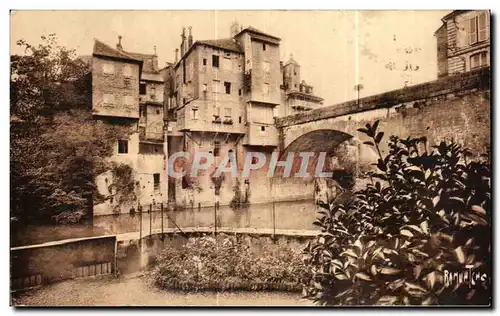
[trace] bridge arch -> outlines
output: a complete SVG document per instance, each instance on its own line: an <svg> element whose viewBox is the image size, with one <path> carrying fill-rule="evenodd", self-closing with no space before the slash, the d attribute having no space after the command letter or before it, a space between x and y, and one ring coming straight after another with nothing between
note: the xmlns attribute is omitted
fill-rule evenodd
<svg viewBox="0 0 500 316"><path fill-rule="evenodd" d="M367 145L351 134L341 131L330 129L317 129L305 133L299 136L294 140L282 151L280 160L284 160L290 153L295 153L295 158L292 170L293 173L300 169L301 159L296 156L300 152L313 152L317 154L321 152L327 152L328 158L323 170L328 172L336 170L340 174L346 175L342 171L347 171L355 178L351 178L352 182L348 181L353 185L359 181L357 177L360 173L371 170L375 167L371 164L377 161L378 156L374 149ZM335 178L333 179L319 178L313 176L303 181L312 181L315 183L314 196L316 201L323 200L328 200L333 197L338 197L342 199L342 193L353 188L345 185L347 183ZM317 162L318 154L310 163L314 166Z"/></svg>

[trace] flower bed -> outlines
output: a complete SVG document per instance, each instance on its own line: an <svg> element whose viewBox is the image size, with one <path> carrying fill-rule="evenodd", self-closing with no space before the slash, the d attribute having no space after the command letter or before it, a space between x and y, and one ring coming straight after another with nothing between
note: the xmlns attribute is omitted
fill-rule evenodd
<svg viewBox="0 0 500 316"><path fill-rule="evenodd" d="M190 238L186 244L179 248L167 247L157 258L155 267L152 272L153 280L157 286L167 289L177 289L193 291L208 290L269 290L302 291L301 283L304 271L304 266L302 262L302 254L303 246L295 243L274 243L264 238L241 238L234 236L222 235L216 238L209 236Z"/></svg>

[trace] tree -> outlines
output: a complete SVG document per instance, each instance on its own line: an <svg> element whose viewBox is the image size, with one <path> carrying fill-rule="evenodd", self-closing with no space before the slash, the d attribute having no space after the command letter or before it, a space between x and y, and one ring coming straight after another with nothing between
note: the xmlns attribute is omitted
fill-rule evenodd
<svg viewBox="0 0 500 316"><path fill-rule="evenodd" d="M100 199L95 184L95 177L110 167L105 159L111 155L115 140L129 133L128 125L109 124L93 119L91 111L91 94L89 82L86 78L90 70L87 64L77 58L73 50L68 49L58 44L55 35L51 34L47 37L42 36L42 42L38 47L21 40L17 43L25 49L25 55L11 57L11 163L11 215L23 220L36 219L50 220L54 218L61 222L65 217L71 218L71 222L80 220L85 213L87 207L91 207L94 199Z"/></svg>
<svg viewBox="0 0 500 316"><path fill-rule="evenodd" d="M491 304L491 292L489 280L491 269L491 182L491 174L488 161L472 160L468 151L453 143L449 144L442 142L429 153L425 137L401 139L392 135L389 141L389 152L384 158L379 149L384 133L377 132L378 122L358 130L371 138L366 144L373 146L379 155L376 172L372 173L373 182L356 193L356 198L347 203L333 204L323 204L319 219L314 223L321 228L321 234L306 248L308 275L304 280L304 294L322 305L402 305ZM483 279L475 279L474 285L458 280L450 280L450 273L467 273L471 270Z"/></svg>

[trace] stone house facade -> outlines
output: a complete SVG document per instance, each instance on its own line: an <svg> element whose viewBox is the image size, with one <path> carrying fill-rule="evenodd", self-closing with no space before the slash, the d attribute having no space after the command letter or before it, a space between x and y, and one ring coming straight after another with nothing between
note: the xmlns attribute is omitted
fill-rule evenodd
<svg viewBox="0 0 500 316"><path fill-rule="evenodd" d="M477 10L455 10L442 18L443 25L435 32L437 44L438 77L441 77L463 72L467 72L482 67L490 66L490 15L489 11Z"/></svg>

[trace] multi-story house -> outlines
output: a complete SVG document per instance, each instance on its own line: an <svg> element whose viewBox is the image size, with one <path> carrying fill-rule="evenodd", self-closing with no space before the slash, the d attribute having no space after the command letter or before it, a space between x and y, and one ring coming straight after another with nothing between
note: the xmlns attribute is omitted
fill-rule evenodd
<svg viewBox="0 0 500 316"><path fill-rule="evenodd" d="M465 72L481 67L490 66L490 16L489 11L467 10L455 10L442 18L443 25L435 32L437 43L438 77L441 77L458 73Z"/></svg>
<svg viewBox="0 0 500 316"><path fill-rule="evenodd" d="M115 48L95 39L91 63L92 97L92 110L94 118L108 124L115 124L128 127L130 135L125 139L119 139L115 145L115 151L110 158L111 162L129 165L133 171L133 183L135 192L132 196L120 197L115 182L112 169L97 177L96 182L100 193L106 197L106 201L94 207L94 215L127 212L141 204L147 204L166 200L166 179L163 144L163 75L159 72L156 54L149 55L128 52L124 51L121 45L121 36Z"/></svg>
<svg viewBox="0 0 500 316"><path fill-rule="evenodd" d="M180 57L165 70L167 110L166 120L168 127L167 152L169 156L175 152L186 151L193 155L201 151L213 153L215 167L231 152L235 154L240 175L247 152L257 151L265 154L269 158L278 145L278 136L274 121L275 116L292 114L302 110L313 108L323 100L312 94L312 87L300 81L300 66L292 60L284 65L280 60L280 38L267 34L252 27L242 28L234 22L230 29L230 37L222 39L193 41L191 27L187 36L185 27L181 33ZM227 177L222 180L222 186L214 176L214 168L198 173L197 177L186 176L182 179L169 179L169 200L183 205L204 206L212 205L216 200L223 204L229 204L235 195L235 190L244 191L243 196L251 196L251 202L270 201L275 194L271 187L271 180L266 175L267 168L252 171L247 178L237 178ZM294 198L299 198L294 191ZM281 191L286 193L282 186Z"/></svg>
<svg viewBox="0 0 500 316"><path fill-rule="evenodd" d="M284 65L281 62L281 70L283 78L282 91L281 96L282 98L280 106L278 108L278 116L282 117L283 116L291 115L318 108L322 106L324 99L313 94L313 86L309 85L303 80L301 82L300 70L300 66L294 59L292 54L289 59Z"/></svg>

